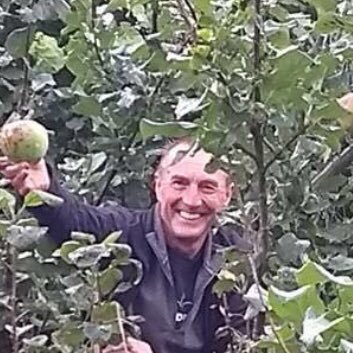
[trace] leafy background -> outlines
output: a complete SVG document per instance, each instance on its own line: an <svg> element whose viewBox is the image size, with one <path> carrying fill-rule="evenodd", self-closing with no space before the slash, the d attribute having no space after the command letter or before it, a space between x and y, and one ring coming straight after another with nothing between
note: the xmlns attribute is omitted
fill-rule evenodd
<svg viewBox="0 0 353 353"><path fill-rule="evenodd" d="M48 160L59 169L62 180L69 189L95 205L116 202L132 208L148 207L153 199L147 181L164 137L192 134L235 175L240 192L221 221L242 223L255 248L255 259L260 265L257 294L261 285L268 290L261 296L246 293L254 311L267 311L268 337L259 345L265 349L292 352L302 350L352 351L352 286L348 279L336 276L351 276L353 272L351 221L352 216L351 129L352 114L340 106L336 99L352 90L353 26L353 6L350 0L270 0L266 1L222 0L177 0L173 1L151 0L2 0L0 7L0 99L1 121L30 117L43 123L52 133ZM76 323L63 308L68 299L61 298L63 279L71 271L61 261L55 263L58 278L53 280L46 271L52 260L49 254L31 248L29 258L34 259L38 270L35 276L28 276L29 267L17 263L16 275L9 275L8 265L27 258L12 238L13 226L28 237L28 219L8 193L1 189L2 279L0 290L4 313L1 317L4 335L9 331L9 321L21 328L16 349L49 349L67 352L72 346L85 350L83 336L95 343L108 335L104 329L76 336L70 331ZM219 278L219 295L240 283L233 256L228 256ZM61 329L54 319L68 327L63 339L47 340L51 333ZM42 302L56 305L57 311L38 312ZM43 295L40 286L57 289ZM90 241L80 239L82 246L89 246ZM113 283L121 280L115 272ZM28 343L29 336L38 339ZM26 201L29 208L34 199ZM92 292L98 284L91 283ZM13 321L15 313L20 319Z"/></svg>

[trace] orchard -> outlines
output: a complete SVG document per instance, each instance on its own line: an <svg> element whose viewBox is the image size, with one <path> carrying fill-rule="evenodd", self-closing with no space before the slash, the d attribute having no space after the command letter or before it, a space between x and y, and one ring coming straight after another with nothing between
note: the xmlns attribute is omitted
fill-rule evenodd
<svg viewBox="0 0 353 353"><path fill-rule="evenodd" d="M227 353L264 351L269 353L334 352L351 353L353 349L353 177L352 173L353 151L353 3L348 0L1 0L0 7L0 144L1 152L14 160L34 162L43 156L55 169L63 185L80 199L94 205L121 205L131 208L148 208L155 200L149 181L160 149L168 138L190 136L215 157L207 167L211 171L223 166L236 182L236 192L229 206L219 219L220 224L230 223L240 227L253 246L253 251L241 254L231 247L223 250L223 265L213 290L221 300L233 291L241 292L247 303L246 320L264 317L264 329L249 325L247 333L241 334L232 328L226 300L221 301L226 324L216 333L227 340ZM140 318L128 314L114 296L137 284L143 275L141 264L131 254L131 248L119 241L120 231L111 233L104 241L98 243L93 235L74 231L70 240L57 247L48 240L46 228L38 225L30 210L43 204L58 205L63 201L56 196L39 190L20 197L3 177L0 187L0 353L99 352L108 342L123 343L129 331L139 333ZM122 274L127 265L135 275L127 282ZM107 256L111 262L101 266Z"/></svg>

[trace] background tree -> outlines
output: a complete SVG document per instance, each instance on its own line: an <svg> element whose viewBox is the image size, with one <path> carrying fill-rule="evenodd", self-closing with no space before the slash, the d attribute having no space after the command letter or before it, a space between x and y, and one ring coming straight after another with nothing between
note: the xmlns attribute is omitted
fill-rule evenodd
<svg viewBox="0 0 353 353"><path fill-rule="evenodd" d="M351 138L347 131L353 115L340 107L336 100L352 88L352 61L353 5L349 0L268 1L216 0L177 0L173 1L151 0L37 0L3 0L0 9L0 108L3 121L28 116L37 119L53 132L49 158L59 169L67 187L92 203L117 202L130 207L147 207L151 202L146 179L164 137L193 135L235 175L240 195L231 205L222 222L241 223L254 244L255 252L251 258L259 267L259 282L266 287L274 285L285 291L295 290L309 284L298 277L296 269L311 265L308 258L337 275L351 275L353 269L351 225L352 209L352 179L347 151ZM332 301L342 302L352 294L350 289L336 287L337 282L322 280L327 277L314 276L309 289L301 290L303 304L298 317L279 315L272 296L267 310L271 311L272 325L282 325L283 337L276 336L272 348L288 351L318 343L299 339L289 349L282 341L303 334L304 321L311 327L322 326L320 315L329 313ZM337 333L337 325L326 325L327 337L323 338L327 348L348 350L353 339L347 326ZM219 294L240 284L233 256L229 253L217 290ZM335 315L350 323L351 303L342 312L335 307ZM287 295L277 296L279 306L291 301ZM262 310L267 298L266 294L257 301L257 310ZM326 300L324 305L315 304L316 295ZM312 331L308 336L319 337L323 331ZM289 313L299 310L290 306ZM249 289L243 282L242 291ZM9 252L4 248L4 259Z"/></svg>

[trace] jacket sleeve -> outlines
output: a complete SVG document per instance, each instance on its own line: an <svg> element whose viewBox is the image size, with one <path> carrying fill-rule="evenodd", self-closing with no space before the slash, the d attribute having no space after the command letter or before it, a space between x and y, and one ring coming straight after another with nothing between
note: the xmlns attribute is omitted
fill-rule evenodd
<svg viewBox="0 0 353 353"><path fill-rule="evenodd" d="M100 240L113 231L121 230L124 236L126 237L128 225L131 214L129 210L123 207L98 207L87 204L79 200L60 185L58 180L51 171L51 184L48 192L58 196L65 201L58 206L53 206L43 205L28 209L38 221L40 225L48 227L48 233L51 239L58 245L69 239L72 231L78 231L93 234Z"/></svg>

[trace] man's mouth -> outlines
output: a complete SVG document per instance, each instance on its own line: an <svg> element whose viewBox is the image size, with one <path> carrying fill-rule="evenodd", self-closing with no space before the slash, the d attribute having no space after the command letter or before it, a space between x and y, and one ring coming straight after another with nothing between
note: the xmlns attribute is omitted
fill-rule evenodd
<svg viewBox="0 0 353 353"><path fill-rule="evenodd" d="M183 211L179 211L178 213L180 217L186 220L191 220L191 221L200 219L203 215L204 214L199 213Z"/></svg>

